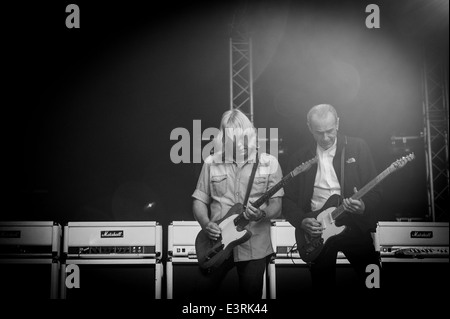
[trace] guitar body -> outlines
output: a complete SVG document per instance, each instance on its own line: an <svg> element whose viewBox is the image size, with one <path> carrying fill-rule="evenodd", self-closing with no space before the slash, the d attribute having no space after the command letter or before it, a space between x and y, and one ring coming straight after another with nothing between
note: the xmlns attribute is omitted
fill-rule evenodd
<svg viewBox="0 0 450 319"><path fill-rule="evenodd" d="M253 235L250 231L240 225L235 223L236 218L244 211L244 206L239 203L231 207L227 214L223 218L216 222L221 229L221 236L219 239L215 240L210 239L207 233L203 229L199 232L196 238L195 245L198 262L200 267L204 269L213 269L219 266L231 255L233 248L249 239Z"/></svg>
<svg viewBox="0 0 450 319"><path fill-rule="evenodd" d="M345 230L346 226L340 225L342 226L336 225L336 221L331 216L332 213L340 203L340 196L336 194L331 196L320 210L312 212L306 214L306 218L314 218L322 223L323 233L317 237L313 237L300 228L295 229L295 234L298 250L301 258L306 262L312 262L317 258L329 242L333 240Z"/></svg>

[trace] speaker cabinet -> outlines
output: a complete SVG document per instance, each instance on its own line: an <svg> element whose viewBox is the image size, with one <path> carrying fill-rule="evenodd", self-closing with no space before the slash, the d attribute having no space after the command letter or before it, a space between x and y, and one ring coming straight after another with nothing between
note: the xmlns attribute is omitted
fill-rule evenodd
<svg viewBox="0 0 450 319"><path fill-rule="evenodd" d="M2 298L18 300L33 300L58 299L58 289L60 265L59 261L50 259L2 259L0 261L0 289L2 292Z"/></svg>
<svg viewBox="0 0 450 319"><path fill-rule="evenodd" d="M192 260L183 260L180 258L173 258L166 263L167 287L167 299L197 299L201 297L202 281L202 276L196 259ZM219 299L226 300L238 294L238 278L236 269L234 267L226 276L217 292L213 295Z"/></svg>
<svg viewBox="0 0 450 319"><path fill-rule="evenodd" d="M295 232L295 228L288 222L284 220L273 220L271 228L271 237L276 255L268 267L268 275L269 299L289 299L295 296L307 295L311 293L312 283L310 272L307 264L302 260L296 247ZM337 288L344 288L348 289L357 285L357 275L353 268L343 254L339 253L336 262L336 284Z"/></svg>
<svg viewBox="0 0 450 319"><path fill-rule="evenodd" d="M425 292L429 294L437 293L448 289L450 282L450 278L448 270L449 262L449 258L434 258L412 259L386 258L382 258L381 282L380 286L383 290L394 291L401 291L413 294L419 294Z"/></svg>
<svg viewBox="0 0 450 319"><path fill-rule="evenodd" d="M271 299L276 299L289 300L294 297L302 296L306 296L310 294L312 289L312 284L310 272L308 265L304 263L301 259L274 259L268 267L269 297ZM336 285L337 289L350 289L353 287L357 287L357 276L355 271L353 268L345 258L338 258L336 268Z"/></svg>
<svg viewBox="0 0 450 319"><path fill-rule="evenodd" d="M163 269L162 265L158 260L152 259L94 259L90 260L83 259L69 260L61 266L61 299L80 299L84 300L103 299L161 299ZM71 278L75 273L72 268L67 268L71 265L75 265L79 276L78 280L79 287L75 286Z"/></svg>
<svg viewBox="0 0 450 319"><path fill-rule="evenodd" d="M168 260L166 264L166 288L167 299L175 299L198 298L202 288L202 277L196 256L195 245L195 240L198 233L201 229L197 221L173 221L168 228ZM219 289L213 296L219 298L228 298L237 296L239 283L236 268L232 268L224 279ZM263 288L262 299L266 299L266 280L263 281Z"/></svg>

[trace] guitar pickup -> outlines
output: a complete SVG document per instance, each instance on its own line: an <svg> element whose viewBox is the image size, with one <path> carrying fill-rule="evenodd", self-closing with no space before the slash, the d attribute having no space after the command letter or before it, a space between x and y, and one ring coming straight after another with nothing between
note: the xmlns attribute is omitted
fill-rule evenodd
<svg viewBox="0 0 450 319"><path fill-rule="evenodd" d="M224 245L223 244L221 245L215 249L213 249L207 254L206 259L207 260L208 260L215 256L219 251L223 250Z"/></svg>

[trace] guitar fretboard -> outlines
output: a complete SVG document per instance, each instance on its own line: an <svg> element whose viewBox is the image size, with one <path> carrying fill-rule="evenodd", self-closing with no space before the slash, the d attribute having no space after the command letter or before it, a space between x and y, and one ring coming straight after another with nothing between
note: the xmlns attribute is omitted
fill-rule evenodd
<svg viewBox="0 0 450 319"><path fill-rule="evenodd" d="M252 205L253 207L258 208L263 204L269 200L276 192L286 185L288 181L297 175L309 169L313 164L317 162L317 158L315 157L307 162L300 165L293 170L288 174L281 179L278 183L271 188L263 195L255 201ZM241 227L245 227L249 221L243 216L242 212L235 220L235 225Z"/></svg>
<svg viewBox="0 0 450 319"><path fill-rule="evenodd" d="M284 187L287 182L293 177L294 177L292 174L288 174L279 182L258 199L251 205L258 209L260 206L266 202L279 190L283 187Z"/></svg>
<svg viewBox="0 0 450 319"><path fill-rule="evenodd" d="M389 175L395 170L395 167L390 166L381 173L362 188L353 195L351 197L352 199L359 200L371 190L379 183ZM331 216L335 221L345 210L343 205L339 205L331 214Z"/></svg>

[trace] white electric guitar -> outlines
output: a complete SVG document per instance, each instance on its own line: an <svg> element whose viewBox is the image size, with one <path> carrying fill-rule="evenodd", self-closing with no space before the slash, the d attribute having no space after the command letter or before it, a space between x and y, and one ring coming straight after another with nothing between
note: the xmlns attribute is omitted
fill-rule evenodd
<svg viewBox="0 0 450 319"><path fill-rule="evenodd" d="M314 237L302 229L296 227L295 234L298 250L301 258L306 262L313 262L319 255L328 242L343 232L346 227L345 225L337 226L336 221L342 214L345 210L342 204L338 204L343 202L341 198L338 194L333 194L326 202L320 210L311 212L305 214L305 218L314 218L321 222L323 230L321 236ZM416 158L412 152L411 154L396 161L371 181L353 195L351 197L352 199L359 200L368 192L390 174L405 166L409 162Z"/></svg>

